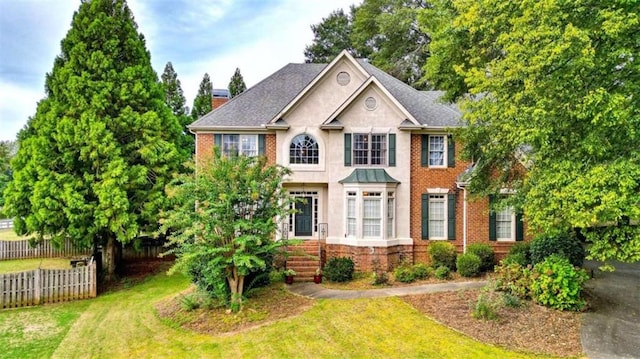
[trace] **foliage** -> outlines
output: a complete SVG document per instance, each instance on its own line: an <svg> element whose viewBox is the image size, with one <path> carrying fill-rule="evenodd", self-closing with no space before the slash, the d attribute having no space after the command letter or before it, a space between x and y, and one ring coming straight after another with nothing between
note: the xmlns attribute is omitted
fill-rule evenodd
<svg viewBox="0 0 640 359"><path fill-rule="evenodd" d="M450 277L451 270L446 266L440 266L438 267L437 267L434 273L434 276L438 279L449 279Z"/></svg>
<svg viewBox="0 0 640 359"><path fill-rule="evenodd" d="M374 258L372 262L373 268L373 280L372 284L375 285L385 285L389 283L389 276L387 272L380 264L380 262L378 258Z"/></svg>
<svg viewBox="0 0 640 359"><path fill-rule="evenodd" d="M287 269L283 271L283 275L286 276L295 276L298 274L294 271L296 270L291 269Z"/></svg>
<svg viewBox="0 0 640 359"><path fill-rule="evenodd" d="M467 248L467 254L475 254L481 260L480 271L485 272L493 270L494 264L494 253L493 248L489 245L485 243L471 243Z"/></svg>
<svg viewBox="0 0 640 359"><path fill-rule="evenodd" d="M10 164L11 159L15 156L16 148L16 141L0 141L0 218L6 218L3 210L4 202L4 197L3 193L8 184L12 179L12 173L11 169Z"/></svg>
<svg viewBox="0 0 640 359"><path fill-rule="evenodd" d="M582 269L574 267L566 258L553 254L540 263L536 264L533 271L534 273L531 289L533 300L541 304L555 309L564 310L581 310L586 304L585 300L581 298L581 292L585 281L589 278L586 272Z"/></svg>
<svg viewBox="0 0 640 359"><path fill-rule="evenodd" d="M478 276L481 272L480 270L482 263L481 259L475 254L470 253L466 253L461 255L457 257L456 264L457 270L460 275L464 277L471 277Z"/></svg>
<svg viewBox="0 0 640 359"><path fill-rule="evenodd" d="M196 175L179 175L166 190L174 206L171 211L163 213L162 229L170 232L169 239L177 258L174 270L185 270L196 284L206 279L207 292L214 292L218 296L227 296L224 292L228 283L230 294L225 298L234 312L241 309L245 281L250 273L266 269L276 249L287 242L274 240L273 236L278 225L276 218L285 218L290 212L291 199L281 185L282 178L290 172L286 168L268 165L266 157L220 156L217 151L214 156L199 161ZM200 272L193 272L194 267Z"/></svg>
<svg viewBox="0 0 640 359"><path fill-rule="evenodd" d="M205 73L201 82L199 86L198 92L194 100L191 112L191 116L193 120L196 120L208 113L212 111L212 103L213 87L208 73Z"/></svg>
<svg viewBox="0 0 640 359"><path fill-rule="evenodd" d="M506 256L502 262L506 264L513 263L517 263L522 266L526 266L531 264L530 242L518 242L512 246Z"/></svg>
<svg viewBox="0 0 640 359"><path fill-rule="evenodd" d="M534 265L541 262L550 255L555 254L559 255L568 259L573 266L582 266L585 255L583 246L576 237L574 232L569 232L555 235L542 235L538 236L532 241L530 249L531 257L531 261Z"/></svg>
<svg viewBox="0 0 640 359"><path fill-rule="evenodd" d="M433 269L425 264L421 263L418 263L413 266L412 270L414 275L416 279L420 280L421 279L425 279L432 275L433 275Z"/></svg>
<svg viewBox="0 0 640 359"><path fill-rule="evenodd" d="M305 62L310 63L330 63L342 50L348 50L350 53L355 54L351 41L352 23L352 15L345 14L342 8L334 11L327 17L322 19L320 23L311 26L314 38L311 45L306 46L304 52ZM352 6L351 10L353 14L354 9Z"/></svg>
<svg viewBox="0 0 640 359"><path fill-rule="evenodd" d="M523 299L527 299L531 297L531 291L532 275L531 268L527 266L522 266L517 263L503 263L496 267L495 276L496 274L496 287L497 289L516 296Z"/></svg>
<svg viewBox="0 0 640 359"><path fill-rule="evenodd" d="M455 270L456 256L456 251L454 245L448 242L442 241L437 242L433 242L428 246L427 250L430 260L431 266L436 268L442 266L447 266L451 271Z"/></svg>
<svg viewBox="0 0 640 359"><path fill-rule="evenodd" d="M152 66L143 36L139 33L131 12L124 0L95 0L82 2L73 17L71 27L61 43L61 50L45 80L46 97L38 103L36 113L18 135L18 151L12 163L13 179L5 191L6 211L14 220L14 228L20 235L36 234L39 240L45 236L58 243L69 237L75 246L82 247L103 244L109 279L114 276L117 261L116 242L126 243L131 241L141 232L150 232L157 229L158 213L167 204L163 192L166 183L179 166L180 157L176 149L180 132L179 123L164 102L162 87Z"/></svg>
<svg viewBox="0 0 640 359"><path fill-rule="evenodd" d="M396 280L400 282L407 283L411 283L416 279L412 265L407 262L404 262L399 264L394 271L394 275Z"/></svg>
<svg viewBox="0 0 640 359"><path fill-rule="evenodd" d="M503 292L502 297L504 305L508 307L515 308L521 307L523 304L522 300L517 296L508 292Z"/></svg>
<svg viewBox="0 0 640 359"><path fill-rule="evenodd" d="M640 67L638 63L637 29L640 25L640 12L636 2L609 0L546 1L506 2L498 0L462 1L435 0L432 7L422 10L420 20L424 30L432 36L431 55L426 67L426 79L447 92L449 99L460 99L466 126L457 134L464 145L461 155L466 159L479 159L468 189L479 196L498 193L501 188L513 188L510 204L524 210L529 230L551 235L581 227L590 245L590 258L602 261L613 259L628 262L640 260L640 227L632 223L640 217L637 192L640 187L640 153L637 149L640 142L640 99L637 95L640 85ZM601 230L587 230L602 225Z"/></svg>
<svg viewBox="0 0 640 359"><path fill-rule="evenodd" d="M228 87L230 96L230 98L233 98L245 91L247 88L242 75L239 68L236 69L230 80Z"/></svg>
<svg viewBox="0 0 640 359"><path fill-rule="evenodd" d="M496 303L489 298L486 293L480 293L477 300L472 313L472 316L477 319L488 320L494 320L498 319L497 307Z"/></svg>
<svg viewBox="0 0 640 359"><path fill-rule="evenodd" d="M191 134L187 127L192 122L192 118L188 114L188 108L185 106L186 100L179 80L171 62L166 63L161 79L164 91L165 98L165 102L171 109L173 113L177 118L181 126L182 130L178 145L178 149L182 154L182 162L189 160L194 153L195 149L195 139L193 134Z"/></svg>
<svg viewBox="0 0 640 359"><path fill-rule="evenodd" d="M334 257L329 259L326 263L324 267L324 275L328 280L336 282L344 282L352 280L355 269L355 265L352 259L348 257Z"/></svg>

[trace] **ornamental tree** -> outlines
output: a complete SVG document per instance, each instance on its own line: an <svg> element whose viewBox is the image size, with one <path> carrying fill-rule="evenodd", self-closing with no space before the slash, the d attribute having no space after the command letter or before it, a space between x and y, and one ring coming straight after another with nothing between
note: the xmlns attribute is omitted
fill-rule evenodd
<svg viewBox="0 0 640 359"><path fill-rule="evenodd" d="M246 90L247 88L242 75L241 75L239 67L238 69L237 67L233 75L230 80L230 82L228 86L230 97L231 98L232 98L240 94Z"/></svg>
<svg viewBox="0 0 640 359"><path fill-rule="evenodd" d="M447 90L449 98L460 100L467 127L459 132L464 144L463 157L477 160L470 187L479 195L498 193L500 188L511 187L517 191L510 202L524 209L531 230L553 234L579 227L590 243L590 257L597 260L613 259L630 262L640 260L640 108L640 45L638 34L640 26L640 5L636 2L611 0L539 1L506 2L497 0L463 0L454 2L439 0L421 14L423 29L432 35L431 56L426 68L428 81Z"/></svg>
<svg viewBox="0 0 640 359"><path fill-rule="evenodd" d="M13 179L5 192L6 210L14 219L14 228L19 235L34 235L40 239L47 238L59 244L68 238L78 247L103 245L108 279L112 278L116 269L116 244L133 241L140 232L157 230L159 210L165 205L164 187L178 166L179 157L175 144L180 133L180 125L164 102L163 90L152 67L143 35L139 33L131 11L124 0L92 0L82 2L72 21L71 28L61 43L61 51L45 81L46 97L38 103L36 113L18 135L18 151L12 163Z"/></svg>
<svg viewBox="0 0 640 359"><path fill-rule="evenodd" d="M176 247L172 251L178 257L173 270L183 270L192 276L191 280L197 283L202 279L192 275L208 275L194 268L206 268L212 279L214 287L224 287L227 283L231 290L229 298L224 298L233 311L241 311L244 280L248 274L266 267L265 258L269 258L285 242L273 240L279 219L285 218L291 211L291 199L281 185L284 176L291 172L282 166L268 165L266 157L249 157L241 155L227 157L217 154L198 161L195 175L180 175L167 189L167 195L175 206L163 214L163 230L170 231L169 240Z"/></svg>

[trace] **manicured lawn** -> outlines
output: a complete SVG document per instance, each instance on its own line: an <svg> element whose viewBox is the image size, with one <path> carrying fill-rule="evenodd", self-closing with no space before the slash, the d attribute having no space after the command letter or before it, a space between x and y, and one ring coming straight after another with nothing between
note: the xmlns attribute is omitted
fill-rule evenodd
<svg viewBox="0 0 640 359"><path fill-rule="evenodd" d="M69 259L65 258L44 258L40 259L31 259L9 260L0 261L0 274L32 270L37 268L52 269L67 269L71 268Z"/></svg>
<svg viewBox="0 0 640 359"><path fill-rule="evenodd" d="M19 240L28 239L17 235L12 228L2 228L4 229L0 229L0 240Z"/></svg>
<svg viewBox="0 0 640 359"><path fill-rule="evenodd" d="M45 306L36 308L0 311L0 346L7 357L106 358L152 357L161 358L239 357L246 358L350 358L354 357L373 358L483 358L491 357L508 358L541 358L545 357L512 352L480 343L438 324L397 298L345 300L322 300L317 302L312 309L299 316L239 333L220 336L210 336L184 330L157 317L153 303L172 296L188 287L185 277L160 274L128 288L102 295L93 300Z"/></svg>

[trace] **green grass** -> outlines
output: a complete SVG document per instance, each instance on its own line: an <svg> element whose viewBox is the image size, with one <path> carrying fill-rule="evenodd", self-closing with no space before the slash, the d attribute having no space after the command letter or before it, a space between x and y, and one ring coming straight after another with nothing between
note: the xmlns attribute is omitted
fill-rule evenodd
<svg viewBox="0 0 640 359"><path fill-rule="evenodd" d="M39 268L50 269L67 269L71 268L69 259L65 258L39 258L35 259L6 260L0 261L0 274L18 272L31 270Z"/></svg>
<svg viewBox="0 0 640 359"><path fill-rule="evenodd" d="M0 229L0 240L23 240L28 238L26 237L18 236L14 231L12 228L3 228L5 229Z"/></svg>
<svg viewBox="0 0 640 359"><path fill-rule="evenodd" d="M174 358L231 357L254 358L434 358L542 358L546 357L512 352L478 342L434 322L398 298L343 300L320 300L310 310L299 316L239 333L220 336L210 336L183 330L157 317L153 305L161 299L170 297L187 288L189 284L185 277L159 274L131 287L103 295L93 300L45 306L36 308L0 311L0 348L4 348L1 356L39 358L126 358L133 357Z"/></svg>

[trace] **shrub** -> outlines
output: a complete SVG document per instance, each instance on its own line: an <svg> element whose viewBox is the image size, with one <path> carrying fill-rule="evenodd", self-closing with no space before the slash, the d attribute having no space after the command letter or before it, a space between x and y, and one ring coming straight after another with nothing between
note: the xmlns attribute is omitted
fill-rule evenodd
<svg viewBox="0 0 640 359"><path fill-rule="evenodd" d="M583 246L577 238L574 231L567 233L556 235L542 235L536 238L532 241L530 251L532 264L536 264L542 262L546 258L553 254L556 254L568 259L571 264L575 266L582 266L583 261L585 256L585 252Z"/></svg>
<svg viewBox="0 0 640 359"><path fill-rule="evenodd" d="M494 257L495 257L493 249L490 245L483 243L472 243L467 248L467 254L473 254L479 257L481 261L480 270L481 272L492 271L494 268Z"/></svg>
<svg viewBox="0 0 640 359"><path fill-rule="evenodd" d="M567 258L554 254L549 256L542 262L535 265L534 270L534 278L531 285L532 297L536 302L551 308L562 310L581 310L586 303L581 297L582 286L588 278L587 273L582 269L577 268L572 265Z"/></svg>
<svg viewBox="0 0 640 359"><path fill-rule="evenodd" d="M480 274L481 263L481 259L477 255L469 253L461 255L457 257L456 264L458 272L461 276L466 277L472 277L476 276Z"/></svg>
<svg viewBox="0 0 640 359"><path fill-rule="evenodd" d="M513 308L517 308L522 306L522 302L520 298L517 296L507 292L504 292L502 295L503 302L505 306Z"/></svg>
<svg viewBox="0 0 640 359"><path fill-rule="evenodd" d="M498 318L497 307L496 303L492 302L490 298L489 299L485 293L481 293L478 298L473 311L472 316L477 319L490 320L494 320Z"/></svg>
<svg viewBox="0 0 640 359"><path fill-rule="evenodd" d="M451 270L455 270L456 256L455 246L453 244L446 242L434 242L429 245L427 250L431 261L431 265L436 268L443 266L445 266Z"/></svg>
<svg viewBox="0 0 640 359"><path fill-rule="evenodd" d="M507 255L504 260L508 261L509 263L516 262L522 266L526 266L532 264L531 259L530 250L531 246L530 242L517 242L510 248Z"/></svg>
<svg viewBox="0 0 640 359"><path fill-rule="evenodd" d="M450 271L449 267L445 266L441 266L436 269L434 274L437 279L449 279L450 277Z"/></svg>
<svg viewBox="0 0 640 359"><path fill-rule="evenodd" d="M416 279L414 273L413 268L407 263L402 263L395 269L394 274L396 280L404 283L408 283L412 282Z"/></svg>
<svg viewBox="0 0 640 359"><path fill-rule="evenodd" d="M372 284L375 285L385 285L389 283L389 277L388 273L384 270L380 264L380 261L376 258L372 261L373 267L373 280Z"/></svg>
<svg viewBox="0 0 640 359"><path fill-rule="evenodd" d="M413 265L413 274L416 280L417 279L425 279L432 275L433 270L425 264L421 263L420 263Z"/></svg>
<svg viewBox="0 0 640 359"><path fill-rule="evenodd" d="M496 289L509 293L523 299L528 299L531 295L530 291L532 278L530 269L517 263L511 263L507 264L503 262L503 264L496 267Z"/></svg>
<svg viewBox="0 0 640 359"><path fill-rule="evenodd" d="M352 281L355 267L354 263L352 259L347 257L333 257L328 260L325 265L323 271L324 275L329 281L340 282Z"/></svg>

